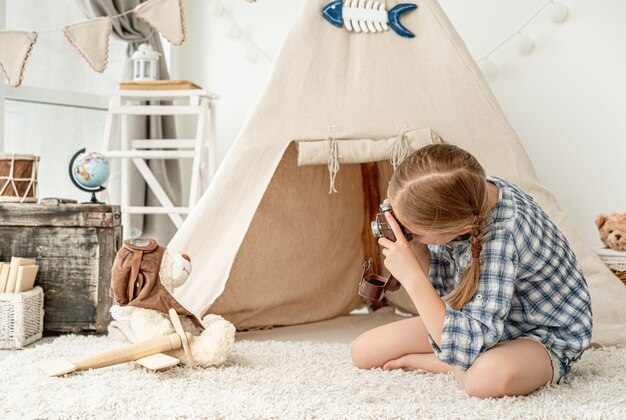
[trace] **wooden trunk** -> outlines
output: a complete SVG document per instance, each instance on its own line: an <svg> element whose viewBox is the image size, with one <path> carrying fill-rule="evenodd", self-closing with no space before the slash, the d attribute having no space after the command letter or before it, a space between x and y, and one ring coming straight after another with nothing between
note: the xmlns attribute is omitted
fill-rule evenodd
<svg viewBox="0 0 626 420"><path fill-rule="evenodd" d="M44 330L59 332L104 332L110 320L109 311L112 301L109 294L111 269L117 251L122 245L121 215L119 206L85 204L64 204L51 199L48 204L0 204L0 261L10 261L12 256L37 259L39 270L35 284L42 287L45 295L44 306Z"/></svg>

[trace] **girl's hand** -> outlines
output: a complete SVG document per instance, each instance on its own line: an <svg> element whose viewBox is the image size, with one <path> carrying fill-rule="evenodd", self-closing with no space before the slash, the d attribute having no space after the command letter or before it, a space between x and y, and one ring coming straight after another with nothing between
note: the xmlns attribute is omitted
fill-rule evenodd
<svg viewBox="0 0 626 420"><path fill-rule="evenodd" d="M411 246L404 236L398 223L390 212L386 212L385 215L397 239L395 243L385 237L379 238L378 243L385 248L381 251L385 257L384 265L395 278L408 290L412 285L417 284L419 273L426 274L419 263Z"/></svg>

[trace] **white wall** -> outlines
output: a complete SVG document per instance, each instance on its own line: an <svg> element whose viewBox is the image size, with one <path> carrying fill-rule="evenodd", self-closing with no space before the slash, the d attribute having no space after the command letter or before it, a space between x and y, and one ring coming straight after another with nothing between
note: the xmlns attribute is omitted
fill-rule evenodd
<svg viewBox="0 0 626 420"><path fill-rule="evenodd" d="M619 0L560 0L570 8L570 18L558 26L544 12L525 31L536 40L535 51L528 57L520 56L511 42L491 57L499 69L498 76L489 83L533 161L540 178L553 192L589 245L600 246L593 220L598 213L608 211L626 211L626 192L620 179L626 154L626 24L626 2ZM189 41L174 53L173 76L192 80L221 95L218 118L218 161L224 157L270 74L272 63L262 58L254 64L245 60L246 42L229 38L230 20L213 14L211 5L202 0L186 0ZM439 0L475 58L481 57L515 31L543 5L545 0ZM263 0L250 4L240 0L221 0L240 27L272 58L287 34L303 0Z"/></svg>
<svg viewBox="0 0 626 420"><path fill-rule="evenodd" d="M215 16L214 11L215 0L209 2L202 0L187 0L185 3L188 38L183 46L172 49L172 77L191 80L222 96L217 104L218 126L218 137L217 156L219 162L224 157L246 116L258 97L271 71L272 61L262 57L254 64L246 60L245 55L248 47L245 38L233 39L229 36L232 21L226 16ZM248 3L243 0L220 0L238 24L271 59L275 56L293 21L303 0L260 0L256 3Z"/></svg>
<svg viewBox="0 0 626 420"><path fill-rule="evenodd" d="M5 86L4 81L0 79L0 81L4 83L0 83L0 153L4 147L4 106ZM4 0L0 0L0 30L6 29L5 28L6 5ZM0 75L1 79L4 75Z"/></svg>

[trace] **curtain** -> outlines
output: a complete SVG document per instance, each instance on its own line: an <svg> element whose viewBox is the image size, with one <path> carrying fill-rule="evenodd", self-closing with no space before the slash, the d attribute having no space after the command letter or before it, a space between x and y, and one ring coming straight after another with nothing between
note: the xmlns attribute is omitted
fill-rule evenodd
<svg viewBox="0 0 626 420"><path fill-rule="evenodd" d="M145 22L136 17L134 13L130 13L113 20L113 36L127 42L126 59L121 71L120 80L133 80L133 63L131 57L141 43L149 43L156 52L162 54L159 63L159 79L169 79L161 42L158 33ZM175 117L171 116L130 116L129 121L129 139L176 139ZM148 165L175 206L182 206L182 187L183 183L181 166L179 160L149 160ZM142 236L149 236L166 245L177 230L168 215L132 215L131 220L131 237ZM114 16L131 10L139 4L142 0L76 0L82 10L89 19L104 16ZM160 204L135 167L131 163L131 206L159 206ZM110 195L113 200L119 199L119 172L120 162L115 158L112 163L112 176L109 184L111 188ZM150 101L150 104L167 104L164 102Z"/></svg>

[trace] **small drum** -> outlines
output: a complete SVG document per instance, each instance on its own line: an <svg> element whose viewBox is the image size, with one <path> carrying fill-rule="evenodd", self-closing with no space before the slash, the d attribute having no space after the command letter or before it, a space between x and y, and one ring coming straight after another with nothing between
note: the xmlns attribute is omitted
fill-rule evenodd
<svg viewBox="0 0 626 420"><path fill-rule="evenodd" d="M39 156L26 154L9 154L5 153L0 155L0 202L15 202L19 203L30 202L37 202L38 170Z"/></svg>

